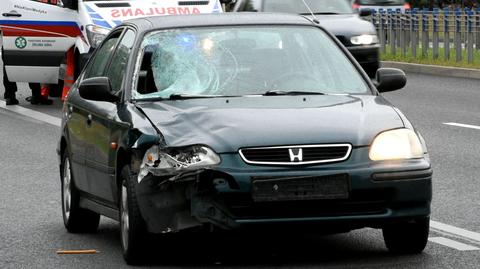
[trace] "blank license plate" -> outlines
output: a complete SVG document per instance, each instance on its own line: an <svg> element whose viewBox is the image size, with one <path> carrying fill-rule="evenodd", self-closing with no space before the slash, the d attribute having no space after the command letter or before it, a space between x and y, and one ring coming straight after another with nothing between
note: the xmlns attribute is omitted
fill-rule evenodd
<svg viewBox="0 0 480 269"><path fill-rule="evenodd" d="M347 199L349 195L349 178L347 174L341 174L337 175L333 175L317 177L302 177L280 178L253 178L252 183L252 197L255 202L270 201L312 200L325 199Z"/></svg>

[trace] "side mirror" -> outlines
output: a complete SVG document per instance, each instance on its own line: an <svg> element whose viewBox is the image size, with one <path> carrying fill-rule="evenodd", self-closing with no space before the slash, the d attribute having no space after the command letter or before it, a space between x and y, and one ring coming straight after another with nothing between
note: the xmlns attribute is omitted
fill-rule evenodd
<svg viewBox="0 0 480 269"><path fill-rule="evenodd" d="M62 0L63 6L65 8L71 9L74 10L78 10L78 0Z"/></svg>
<svg viewBox="0 0 480 269"><path fill-rule="evenodd" d="M109 78L105 77L96 77L92 78L86 79L80 83L79 88L79 93L81 97L88 100L97 101L115 102L119 100L118 96L117 96L111 92L111 86Z"/></svg>
<svg viewBox="0 0 480 269"><path fill-rule="evenodd" d="M402 88L406 85L407 79L405 74L402 70L394 68L379 68L376 73L376 87L379 92L385 92L397 90Z"/></svg>
<svg viewBox="0 0 480 269"><path fill-rule="evenodd" d="M372 10L369 8L362 8L364 9L360 9L359 12L359 16L362 17L370 16L372 14Z"/></svg>

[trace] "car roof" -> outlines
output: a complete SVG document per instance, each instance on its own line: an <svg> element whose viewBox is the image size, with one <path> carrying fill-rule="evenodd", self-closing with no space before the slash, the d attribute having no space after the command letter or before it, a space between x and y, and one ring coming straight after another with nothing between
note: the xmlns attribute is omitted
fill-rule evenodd
<svg viewBox="0 0 480 269"><path fill-rule="evenodd" d="M313 25L312 21L305 17L293 14L268 13L246 12L240 13L231 13L209 14L187 15L158 16L135 19L126 21L124 24L129 24L137 26L137 29L141 31L147 31L155 29L183 28L190 27L221 26L255 25Z"/></svg>

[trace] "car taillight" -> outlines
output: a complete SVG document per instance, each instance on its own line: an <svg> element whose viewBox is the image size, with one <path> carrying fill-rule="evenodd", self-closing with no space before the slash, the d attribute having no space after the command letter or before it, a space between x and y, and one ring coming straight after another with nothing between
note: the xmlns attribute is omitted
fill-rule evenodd
<svg viewBox="0 0 480 269"><path fill-rule="evenodd" d="M411 9L411 5L409 3L405 3L403 7L405 9Z"/></svg>

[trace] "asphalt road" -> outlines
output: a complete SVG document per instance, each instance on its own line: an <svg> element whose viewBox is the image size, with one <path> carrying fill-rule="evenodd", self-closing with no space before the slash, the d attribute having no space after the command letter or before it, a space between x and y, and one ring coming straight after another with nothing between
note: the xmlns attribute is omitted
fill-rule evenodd
<svg viewBox="0 0 480 269"><path fill-rule="evenodd" d="M443 124L454 123L480 125L480 81L420 75L408 75L409 81L405 89L384 95L404 112L424 136L429 147L434 170L434 198L432 206L432 217L437 223L431 232L431 241L422 255L394 256L386 251L380 230L364 229L344 234L329 236L302 234L298 231L265 235L243 234L216 237L197 236L164 241L154 238L160 248L153 245L147 267L221 267L296 267L381 268L477 268L480 257L480 239L476 237L480 231L480 204L478 180L480 176L480 147L479 143L480 130ZM121 268L126 267L121 256L118 227L116 222L103 218L96 234L70 234L64 229L61 216L60 187L57 156L55 150L59 134L58 126L43 122L40 118L32 118L4 108L4 103L0 102L0 268ZM54 106L30 106L24 99L30 92L22 84L19 92L20 106L60 118L61 101L55 100ZM57 249L96 249L101 253L90 255L56 255ZM441 230L443 224L455 226Z"/></svg>

